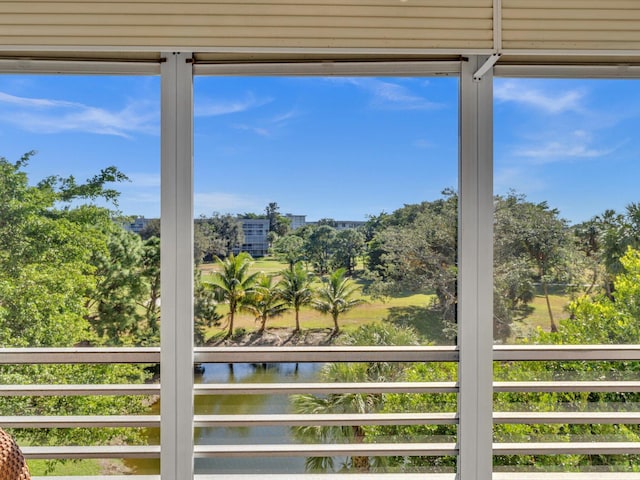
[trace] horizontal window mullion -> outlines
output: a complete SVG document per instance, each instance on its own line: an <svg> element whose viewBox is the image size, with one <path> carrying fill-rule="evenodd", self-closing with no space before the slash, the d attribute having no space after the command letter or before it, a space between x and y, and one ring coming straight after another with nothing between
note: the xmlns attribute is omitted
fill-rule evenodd
<svg viewBox="0 0 640 480"><path fill-rule="evenodd" d="M249 415L196 415L194 421L194 427L249 427L272 426L346 426L369 425L423 425L430 424L434 425L457 424L459 419L456 413L403 413L399 414L271 414Z"/></svg>
<svg viewBox="0 0 640 480"><path fill-rule="evenodd" d="M493 350L494 361L571 361L575 360L608 361L640 360L640 345L496 345Z"/></svg>
<svg viewBox="0 0 640 480"><path fill-rule="evenodd" d="M298 457L323 456L449 456L458 454L458 447L453 443L370 443L368 444L275 444L209 445L196 445L194 453L196 458L229 457Z"/></svg>
<svg viewBox="0 0 640 480"><path fill-rule="evenodd" d="M640 424L640 412L559 412L494 412L493 417L494 423L499 424Z"/></svg>
<svg viewBox="0 0 640 480"><path fill-rule="evenodd" d="M353 383L252 383L234 384L220 383L200 384L194 385L194 394L199 395L227 395L231 394L248 395L281 394L285 395L310 393L317 394L343 393L458 393L458 386L456 382L387 382Z"/></svg>
<svg viewBox="0 0 640 480"><path fill-rule="evenodd" d="M156 428L161 426L161 420L159 415L99 416L6 416L0 417L0 425L9 428L72 428L95 427L133 427Z"/></svg>
<svg viewBox="0 0 640 480"><path fill-rule="evenodd" d="M160 347L121 347L115 348L71 347L69 348L6 348L0 349L0 364L117 364L140 363L160 363Z"/></svg>
<svg viewBox="0 0 640 480"><path fill-rule="evenodd" d="M160 445L138 446L116 445L118 446L29 446L21 447L22 453L26 459L94 459L99 458L103 459L112 458L118 459L141 458L160 458Z"/></svg>
<svg viewBox="0 0 640 480"><path fill-rule="evenodd" d="M160 384L83 384L79 385L63 384L59 385L3 385L0 391L0 396L82 396L105 395L158 395L160 392Z"/></svg>
<svg viewBox="0 0 640 480"><path fill-rule="evenodd" d="M522 382L494 382L493 393L502 392L519 392L523 393L528 392L640 392L640 382L636 381L563 381L544 381Z"/></svg>
<svg viewBox="0 0 640 480"><path fill-rule="evenodd" d="M640 454L640 442L550 442L546 443L528 442L520 443L493 443L493 455L545 455L568 454L603 455L615 455Z"/></svg>
<svg viewBox="0 0 640 480"><path fill-rule="evenodd" d="M320 347L311 346L309 347L199 347L194 350L195 362L200 363L283 363L308 362L312 363L347 362L456 362L459 358L457 347L416 347L412 346L402 347L382 347L378 346L362 347L338 347L334 346Z"/></svg>

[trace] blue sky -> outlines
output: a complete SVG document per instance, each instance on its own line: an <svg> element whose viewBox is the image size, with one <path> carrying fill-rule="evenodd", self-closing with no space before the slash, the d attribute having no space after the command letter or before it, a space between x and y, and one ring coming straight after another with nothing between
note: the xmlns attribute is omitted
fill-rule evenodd
<svg viewBox="0 0 640 480"><path fill-rule="evenodd" d="M438 198L442 189L457 186L458 130L458 82L456 78L273 78L198 77L195 81L195 214L262 212L267 203L277 201L282 213L306 214L309 221L325 217L355 221L411 203ZM498 194L513 189L534 201L546 201L572 222L582 221L608 208L622 210L627 203L640 200L636 185L640 168L636 135L640 111L640 85L637 81L495 79L495 189ZM122 213L154 217L159 215L159 79L155 77L110 77L1 75L0 80L0 155L13 161L29 149L38 151L29 168L33 181L50 174L73 175L83 180L108 165L115 165L128 175L132 182L120 186Z"/></svg>

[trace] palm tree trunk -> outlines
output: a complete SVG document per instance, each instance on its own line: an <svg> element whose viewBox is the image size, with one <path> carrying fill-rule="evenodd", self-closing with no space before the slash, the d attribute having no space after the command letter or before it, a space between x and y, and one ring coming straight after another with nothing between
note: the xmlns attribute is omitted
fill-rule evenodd
<svg viewBox="0 0 640 480"><path fill-rule="evenodd" d="M295 328L295 332L299 332L300 331L299 318L299 309L296 309L295 312L295 321L296 325Z"/></svg>
<svg viewBox="0 0 640 480"><path fill-rule="evenodd" d="M334 327L334 333L338 333L339 331L338 321L338 317L337 315L333 315Z"/></svg>
<svg viewBox="0 0 640 480"><path fill-rule="evenodd" d="M229 328L226 338L230 338L232 336L234 324L234 315L235 313L232 309L229 314Z"/></svg>
<svg viewBox="0 0 640 480"><path fill-rule="evenodd" d="M370 472L370 467L369 458L366 456L353 456L352 459L352 464L357 472ZM354 426L353 429L354 433L354 437L355 443L360 444L364 442L365 434L361 426Z"/></svg>

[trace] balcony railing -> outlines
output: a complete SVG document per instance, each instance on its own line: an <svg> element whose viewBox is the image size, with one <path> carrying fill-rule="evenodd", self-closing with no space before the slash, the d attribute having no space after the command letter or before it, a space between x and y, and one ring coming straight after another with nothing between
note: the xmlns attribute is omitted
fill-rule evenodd
<svg viewBox="0 0 640 480"><path fill-rule="evenodd" d="M195 348L194 356L195 363L384 362L459 362L457 347L330 347L241 347ZM458 449L456 443L404 443L308 444L249 444L195 445L193 458L228 457L390 456L456 456ZM193 427L213 427L383 425L447 425L460 423L458 414L449 412L421 412L415 413L326 414L194 415ZM457 382L376 382L372 383L219 383L195 385L193 395L249 395L315 393L459 393ZM0 365L32 364L160 364L160 348L51 348L45 349L0 349ZM494 346L494 361L505 362L540 361L640 361L640 345L538 346ZM163 428L160 415L113 416L0 416L0 426L17 428L144 427ZM576 454L609 455L640 454L640 442L529 442L525 443L494 443L493 455L553 455ZM496 411L493 415L494 424L640 424L640 411L584 412L504 412ZM160 458L161 445L111 446L23 446L26 459ZM148 395L161 395L161 386L157 384L119 385L6 385L0 388L0 396ZM534 381L494 382L494 392L640 392L640 381ZM621 479L640 479L640 473L591 472L587 473L518 473L517 478L522 480ZM250 479L337 478L340 474L324 475L209 474L196 476L197 480ZM350 474L348 478L385 478L453 480L455 473L415 474ZM159 480L159 475L109 476L109 479ZM495 473L493 479L513 479L513 473ZM78 480L88 477L72 477Z"/></svg>

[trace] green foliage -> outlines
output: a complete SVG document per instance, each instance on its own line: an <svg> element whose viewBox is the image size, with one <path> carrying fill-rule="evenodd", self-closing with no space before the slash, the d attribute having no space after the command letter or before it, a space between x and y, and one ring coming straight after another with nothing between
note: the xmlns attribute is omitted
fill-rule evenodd
<svg viewBox="0 0 640 480"><path fill-rule="evenodd" d="M334 253L333 245L336 234L336 229L328 225L321 225L312 229L305 241L305 246L306 258L313 266L316 272L321 275L327 274L331 265Z"/></svg>
<svg viewBox="0 0 640 480"><path fill-rule="evenodd" d="M112 166L81 184L73 178L50 177L32 186L24 170L33 154L31 151L14 164L0 157L0 347L68 347L89 343L124 343L121 324L132 334L138 330L130 318L139 319L138 308L148 290L143 270L152 266L141 266L143 249L139 238L126 233L114 223L112 212L85 201L101 198L114 202L117 197L117 191L106 187L107 183L126 179ZM0 384L143 383L149 376L142 366L116 365L21 365L0 367ZM147 407L142 397L0 397L0 415L115 415L142 413ZM134 441L139 439L134 429L19 429L12 432L22 441L33 444L106 444L117 438ZM119 305L133 316L129 318L117 311ZM106 332L112 333L114 337L107 338Z"/></svg>
<svg viewBox="0 0 640 480"><path fill-rule="evenodd" d="M202 281L202 273L199 269L195 269L194 278L194 342L196 346L202 346L206 345L208 331L212 326L219 325L222 316L217 311L217 303L215 293L211 287Z"/></svg>
<svg viewBox="0 0 640 480"><path fill-rule="evenodd" d="M376 413L384 409L385 396L381 394L343 393L320 396L308 394L296 395L291 399L295 413L314 414L359 413L357 414ZM397 362L373 362L352 364L336 363L325 364L320 373L320 380L327 383L403 381L405 365ZM341 337L341 343L349 345L401 345L416 344L416 335L414 331L387 325L364 325L357 330ZM369 441L370 435L370 427L357 425L345 425L341 426L312 426L296 427L292 429L295 437L302 441L318 443L342 443L346 442L361 443ZM386 464L384 457L370 457L354 456L348 458L342 469L348 471L368 472L384 469ZM311 457L306 460L306 468L310 471L335 471L334 459L330 457Z"/></svg>
<svg viewBox="0 0 640 480"><path fill-rule="evenodd" d="M316 297L312 303L313 307L319 311L326 314L330 314L334 323L334 333L339 333L339 327L338 320L340 315L366 302L359 294L359 287L350 280L345 277L346 269L338 269L327 278L323 278L323 285L316 291Z"/></svg>
<svg viewBox="0 0 640 480"><path fill-rule="evenodd" d="M216 261L220 271L215 271L211 277L211 285L218 301L222 301L227 303L229 307L229 324L227 337L231 336L234 330L234 321L235 315L239 308L249 302L249 296L254 292L254 288L258 278L259 272L250 273L250 268L253 263L252 257L247 252L242 252L236 256L232 252L228 257L223 260L218 258Z"/></svg>
<svg viewBox="0 0 640 480"><path fill-rule="evenodd" d="M358 258L364 254L365 246L364 235L357 230L353 229L345 229L337 232L333 241L333 248L334 254L333 259L333 263L336 268L345 268L349 276L353 275L357 262Z"/></svg>
<svg viewBox="0 0 640 480"><path fill-rule="evenodd" d="M286 302L286 304L294 309L295 313L295 330L297 333L300 329L299 316L300 309L305 306L311 304L314 293L312 287L312 276L306 270L301 263L296 263L293 267L282 272L282 278L278 285L282 299Z"/></svg>
<svg viewBox="0 0 640 480"><path fill-rule="evenodd" d="M233 248L242 244L244 240L244 236L241 224L236 217L215 213L210 217L202 216L194 221L194 258L197 265L204 260L210 260L218 257L222 258L228 256L233 250Z"/></svg>
<svg viewBox="0 0 640 480"><path fill-rule="evenodd" d="M275 240L272 245L271 252L278 260L288 263L289 267L292 268L297 263L305 259L304 241L302 238L296 235L286 235Z"/></svg>
<svg viewBox="0 0 640 480"><path fill-rule="evenodd" d="M248 297L247 303L243 305L243 309L253 314L256 320L260 322L258 333L264 332L268 318L280 316L289 309L285 300L282 296L282 292L273 282L273 276L263 274L259 278L251 293Z"/></svg>

